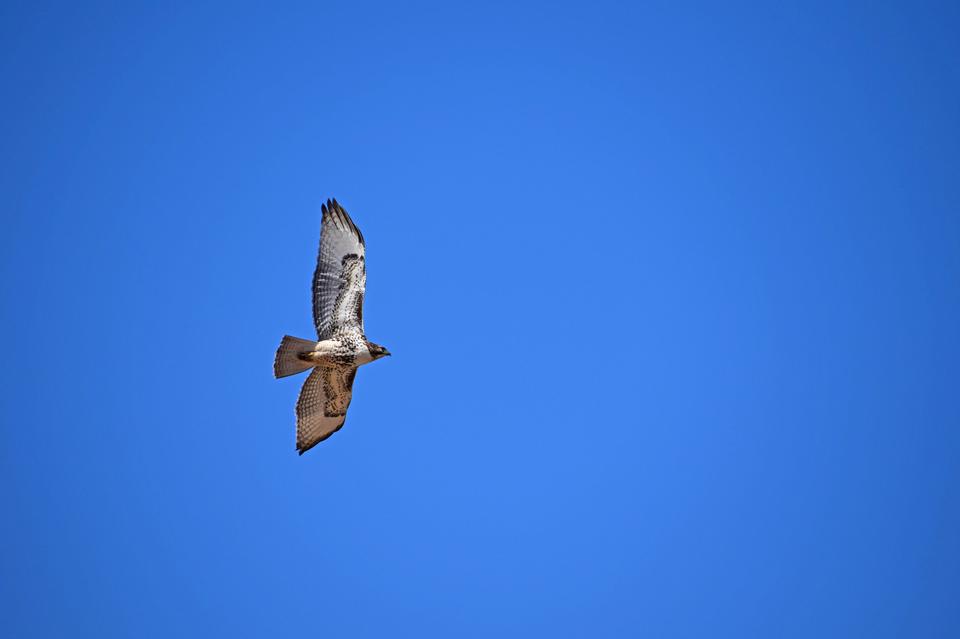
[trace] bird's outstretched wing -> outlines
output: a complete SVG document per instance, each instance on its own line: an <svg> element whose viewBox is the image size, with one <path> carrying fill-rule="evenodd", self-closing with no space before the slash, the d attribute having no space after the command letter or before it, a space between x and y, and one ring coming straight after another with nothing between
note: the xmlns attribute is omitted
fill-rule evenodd
<svg viewBox="0 0 960 639"><path fill-rule="evenodd" d="M317 265L313 280L313 310L315 326L320 340L328 339L337 333L356 332L363 336L362 307L366 281L365 262L365 243L362 235L347 213L334 199L322 205L322 220L320 244Z"/></svg>
<svg viewBox="0 0 960 639"><path fill-rule="evenodd" d="M352 398L352 386L357 368L349 367L331 366L314 368L302 386L297 403L297 451L302 454L340 429L344 425L346 413Z"/></svg>

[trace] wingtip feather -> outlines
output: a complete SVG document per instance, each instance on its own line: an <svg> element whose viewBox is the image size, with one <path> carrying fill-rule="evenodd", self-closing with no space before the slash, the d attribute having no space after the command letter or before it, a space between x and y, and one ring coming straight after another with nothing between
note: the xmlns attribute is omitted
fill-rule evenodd
<svg viewBox="0 0 960 639"><path fill-rule="evenodd" d="M338 228L342 231L354 234L358 239L361 245L365 247L365 240L362 233L345 209L342 206L335 198L328 198L326 202L321 205L323 222L329 220Z"/></svg>

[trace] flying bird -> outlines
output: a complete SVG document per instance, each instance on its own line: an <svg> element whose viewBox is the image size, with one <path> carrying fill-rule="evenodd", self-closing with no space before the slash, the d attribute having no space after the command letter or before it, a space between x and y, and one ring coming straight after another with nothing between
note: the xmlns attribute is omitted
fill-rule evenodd
<svg viewBox="0 0 960 639"><path fill-rule="evenodd" d="M300 455L342 428L352 397L352 387L358 367L391 354L386 348L367 340L364 333L362 308L366 282L364 237L346 212L334 198L322 206L321 235L317 263L312 282L313 314L318 342L285 335L275 355L274 374L277 379L312 369L301 389L296 406L297 426L296 447Z"/></svg>

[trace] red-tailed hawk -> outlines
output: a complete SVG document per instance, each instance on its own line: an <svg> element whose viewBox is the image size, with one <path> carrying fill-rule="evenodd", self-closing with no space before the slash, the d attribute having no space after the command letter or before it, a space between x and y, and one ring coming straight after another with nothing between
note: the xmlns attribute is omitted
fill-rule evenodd
<svg viewBox="0 0 960 639"><path fill-rule="evenodd" d="M301 389L296 408L297 422L296 449L302 454L343 427L352 396L352 386L358 367L390 354L384 347L368 341L364 335L362 309L366 281L365 262L365 243L362 235L348 214L334 199L322 206L321 237L317 264L313 279L313 314L319 342L284 335L275 357L274 372L276 379L312 369Z"/></svg>

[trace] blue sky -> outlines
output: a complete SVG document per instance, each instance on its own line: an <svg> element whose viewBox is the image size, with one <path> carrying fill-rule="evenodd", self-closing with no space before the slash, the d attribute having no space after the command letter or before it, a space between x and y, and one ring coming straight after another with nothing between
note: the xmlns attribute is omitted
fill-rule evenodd
<svg viewBox="0 0 960 639"><path fill-rule="evenodd" d="M960 392L960 39L960 13L954 3L743 4L487 3L170 5L5 3L0 13L2 171L0 433L0 634L18 637L324 636L329 637L955 637L960 635ZM336 196L363 230L368 246L367 334L395 356L360 370L346 427L300 459L294 449L294 404L301 379L272 380L273 351L283 333L311 336L309 285L319 233L320 202Z"/></svg>

